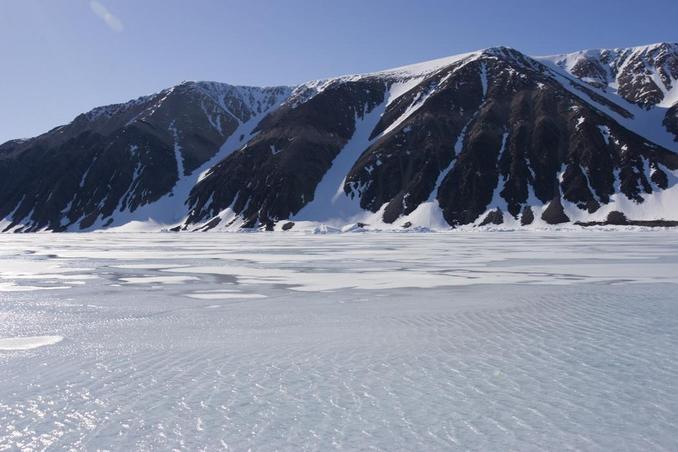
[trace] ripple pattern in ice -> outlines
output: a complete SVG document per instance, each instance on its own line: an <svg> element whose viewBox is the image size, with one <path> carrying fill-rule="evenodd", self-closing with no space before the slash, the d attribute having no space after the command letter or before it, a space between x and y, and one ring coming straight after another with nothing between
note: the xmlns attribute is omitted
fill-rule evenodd
<svg viewBox="0 0 678 452"><path fill-rule="evenodd" d="M135 243L134 237L89 240L91 235L60 238L48 248L30 237L20 246L36 251L21 258L29 261L51 253L54 264L79 274L89 265L96 276L66 290L13 291L0 294L0 337L63 336L67 340L31 350L0 351L0 450L53 448L96 449L319 450L335 449L420 450L676 450L678 444L678 296L669 275L675 274L678 245L671 234L599 235L530 238L507 234L468 235L466 239L444 235L376 237L365 235L307 243L304 236L282 240L259 234L256 240L234 234L171 239L156 234ZM301 292L292 275L275 273L275 269L301 273L357 272L363 266L397 275L397 268L410 268L416 259L418 273L436 275L475 268L479 274L519 273L525 281L498 282L481 276L470 284L375 287L309 286ZM190 273L193 267L259 268L254 282L242 272ZM237 248L245 243L260 254L259 259ZM149 283L126 284L126 278L149 278ZM165 281L160 276L180 275L196 278ZM568 283L548 285L548 273ZM102 245L116 250L105 255L94 255ZM198 293L224 295L203 299L186 296ZM156 253L150 265L138 252ZM304 245L312 256L308 262L300 258ZM163 257L163 247L173 247L173 258ZM216 237L226 244L214 246Z"/></svg>

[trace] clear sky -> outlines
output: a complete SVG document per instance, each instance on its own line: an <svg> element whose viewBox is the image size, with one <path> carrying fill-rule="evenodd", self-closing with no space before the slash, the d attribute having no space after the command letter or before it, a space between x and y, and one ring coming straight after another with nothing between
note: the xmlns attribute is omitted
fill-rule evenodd
<svg viewBox="0 0 678 452"><path fill-rule="evenodd" d="M498 45L510 46L532 55L559 53L587 48L632 46L662 41L678 41L678 0L286 0L0 0L0 143L12 138L32 136L70 120L77 114L100 105L123 101L160 90L184 80L212 80L238 84L265 85L290 84L342 74L378 70Z"/></svg>

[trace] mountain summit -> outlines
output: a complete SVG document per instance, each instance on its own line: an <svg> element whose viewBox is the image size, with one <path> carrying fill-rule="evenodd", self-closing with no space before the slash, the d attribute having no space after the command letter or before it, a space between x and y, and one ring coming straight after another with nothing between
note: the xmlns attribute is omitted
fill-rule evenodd
<svg viewBox="0 0 678 452"><path fill-rule="evenodd" d="M188 82L128 103L97 108L38 137L0 144L0 229L6 232L91 230L133 225L149 229L198 230L232 230L242 228L287 229L304 225L365 223L380 228L472 226L502 224L528 227L573 222L646 222L678 219L678 44L663 43L635 48L592 50L546 57L530 57L512 48L498 47L375 73L344 76L291 87L253 88L209 82Z"/></svg>

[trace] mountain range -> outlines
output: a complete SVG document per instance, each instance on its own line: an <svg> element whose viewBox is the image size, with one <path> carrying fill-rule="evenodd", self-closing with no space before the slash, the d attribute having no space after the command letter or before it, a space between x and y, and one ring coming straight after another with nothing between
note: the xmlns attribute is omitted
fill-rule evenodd
<svg viewBox="0 0 678 452"><path fill-rule="evenodd" d="M288 87L245 87L213 82L187 82L126 103L97 108L37 137L0 144L0 228L3 232L82 231L109 229L194 231L252 229L281 230L313 228L361 229L460 228L500 225L508 227L545 227L573 222L582 225L607 224L678 225L678 43L660 43L641 47L591 50L545 57L530 57L512 48L497 47L375 73L345 76Z"/></svg>

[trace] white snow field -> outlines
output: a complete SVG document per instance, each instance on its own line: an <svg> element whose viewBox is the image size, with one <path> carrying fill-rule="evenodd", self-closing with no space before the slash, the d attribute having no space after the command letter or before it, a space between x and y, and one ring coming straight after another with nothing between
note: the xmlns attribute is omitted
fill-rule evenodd
<svg viewBox="0 0 678 452"><path fill-rule="evenodd" d="M211 234L115 233L0 235L0 450L368 450L678 450L678 231L452 232L440 233L354 233L319 235L296 233L215 233Z"/></svg>

